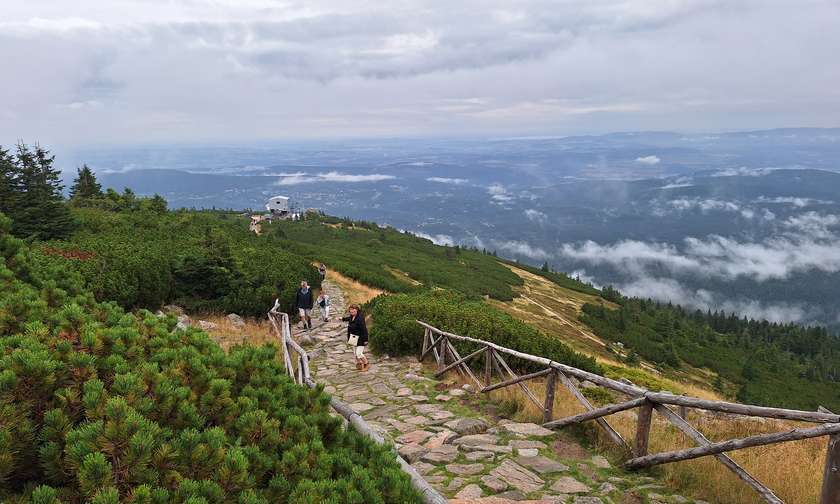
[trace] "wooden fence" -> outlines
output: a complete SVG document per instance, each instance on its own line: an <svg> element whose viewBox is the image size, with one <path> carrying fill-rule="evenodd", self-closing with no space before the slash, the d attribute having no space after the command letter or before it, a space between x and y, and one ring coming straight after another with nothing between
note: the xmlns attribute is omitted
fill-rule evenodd
<svg viewBox="0 0 840 504"><path fill-rule="evenodd" d="M624 463L628 469L638 469L707 456L713 456L759 494L766 503L783 503L774 493L724 453L750 447L824 436L829 436L820 504L840 504L840 416L822 408L816 412L767 407L702 399L663 392L653 392L629 383L614 380L544 358L516 351L486 341L445 332L421 321L416 321L425 329L420 361L432 355L437 365L436 377L455 369L475 383L479 392L487 392L515 385L543 411L543 427L555 429L591 420L596 421L616 444L630 452L630 458ZM757 417L808 422L820 425L808 428L798 428L776 433L755 435L721 442L712 442L686 421L688 408ZM654 410L694 441L697 447L654 454L648 454L648 443ZM621 393L628 397L628 401L595 408L579 390L572 377ZM553 407L556 384L558 379L583 406L587 412L560 419L553 419ZM604 417L638 407L635 438L630 446ZM521 359L545 368L525 375L517 375L502 355ZM542 377L546 379L545 397L541 401L528 387L526 381ZM483 377L479 378L467 362L484 355ZM462 358L455 346L455 342L468 343L472 352ZM494 373L502 380L493 382ZM670 406L679 407L678 412L673 411Z"/></svg>
<svg viewBox="0 0 840 504"><path fill-rule="evenodd" d="M275 305L268 313L268 317L282 348L284 365L289 375L297 384L314 388L318 385L311 377L308 354L299 344L292 339L289 315L279 311L279 302L275 300ZM361 415L354 411L350 405L332 396L330 402L332 408L345 419L353 429L371 439L378 444L386 444L385 440L365 422ZM400 456L396 455L397 461L403 471L409 475L412 485L421 495L426 504L446 504L447 500L438 492L411 466Z"/></svg>

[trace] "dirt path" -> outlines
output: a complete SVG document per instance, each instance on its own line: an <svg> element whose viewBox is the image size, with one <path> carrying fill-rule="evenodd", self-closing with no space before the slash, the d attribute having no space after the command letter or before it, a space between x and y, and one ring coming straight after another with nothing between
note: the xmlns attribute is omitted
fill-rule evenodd
<svg viewBox="0 0 840 504"><path fill-rule="evenodd" d="M368 372L356 371L351 349L347 346L345 325L338 320L346 308L343 292L334 282L324 281L322 288L331 298L333 319L327 323L318 319L310 333L315 343L308 347L315 381L325 384L325 391L351 404L369 424L394 442L400 454L454 503L501 503L521 502L590 504L692 502L680 496L673 495L651 478L630 474L613 466L608 460L584 448L572 439L529 423L515 423L482 415L477 405L482 398L457 385L455 380L441 381L431 379L432 374L413 358L393 358L369 355L371 366ZM303 330L295 326L292 336L300 340Z"/></svg>

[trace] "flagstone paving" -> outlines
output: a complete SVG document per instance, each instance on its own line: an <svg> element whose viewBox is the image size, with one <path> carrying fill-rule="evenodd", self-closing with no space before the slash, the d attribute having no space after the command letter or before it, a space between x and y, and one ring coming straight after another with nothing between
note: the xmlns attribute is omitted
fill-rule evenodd
<svg viewBox="0 0 840 504"><path fill-rule="evenodd" d="M697 502L669 492L667 488L652 478L627 472L615 467L603 456L590 452L569 436L549 431L536 424L518 423L482 415L471 399L472 394L457 386L455 382L429 379L422 365L412 358L393 358L368 354L371 365L367 372L356 371L352 350L346 343L346 327L338 318L344 314L344 298L337 286L327 280L322 287L331 297L333 320L326 322L316 320L310 332L293 327L293 337L306 346L310 355L311 369L314 379L325 386L326 391L349 403L370 425L393 443L399 454L454 504L553 503L600 504Z"/></svg>

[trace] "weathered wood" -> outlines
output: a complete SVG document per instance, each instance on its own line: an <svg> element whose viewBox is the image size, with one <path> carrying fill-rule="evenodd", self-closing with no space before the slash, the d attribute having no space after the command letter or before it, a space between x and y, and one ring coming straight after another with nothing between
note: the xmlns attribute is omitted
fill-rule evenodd
<svg viewBox="0 0 840 504"><path fill-rule="evenodd" d="M553 369L549 368L551 372L546 380L546 392L543 415L543 422L551 422L553 419L553 412L555 396L556 379L557 379L556 373Z"/></svg>
<svg viewBox="0 0 840 504"><path fill-rule="evenodd" d="M519 380L518 384L525 393L528 398L535 404L536 404L538 408L542 408L542 404L530 390L525 383ZM495 356L496 361L503 367L512 378L517 378L518 376L512 370L500 354L496 353Z"/></svg>
<svg viewBox="0 0 840 504"><path fill-rule="evenodd" d="M421 355L419 360L423 361L430 352L434 352L435 361L439 360L437 349L437 346L442 342L443 338L441 335L436 341L431 332L430 331L430 342L429 346L424 349Z"/></svg>
<svg viewBox="0 0 840 504"><path fill-rule="evenodd" d="M478 350L472 353L449 364L443 369L436 372L435 375L436 377L441 375L448 371L454 367L462 364L483 352L487 351L486 347Z"/></svg>
<svg viewBox="0 0 840 504"><path fill-rule="evenodd" d="M835 504L840 503L840 434L835 434L829 437L828 442L824 470L820 504Z"/></svg>
<svg viewBox="0 0 840 504"><path fill-rule="evenodd" d="M478 339L459 335L443 331L419 320L415 321L422 326L430 329L435 333L446 336L452 340L470 342L475 344L488 346L495 350L497 354L502 353L525 360L533 362L549 367L553 367L567 374L582 380L587 380L610 389L618 391L631 396L637 396L642 395L648 391L642 388L627 384L556 362L544 357L540 357L510 349L493 343Z"/></svg>
<svg viewBox="0 0 840 504"><path fill-rule="evenodd" d="M645 404L648 401L643 397L639 397L626 402L616 404L612 404L599 408L590 410L586 412L556 420L544 423L542 427L557 429L570 425L596 419L622 411L628 410Z"/></svg>
<svg viewBox="0 0 840 504"><path fill-rule="evenodd" d="M756 435L744 438L709 444L704 446L655 454L633 458L625 462L625 466L629 469L639 469L657 465L693 459L709 455L751 447L812 438L840 433L840 423L831 423L809 428L799 428L777 433Z"/></svg>
<svg viewBox="0 0 840 504"><path fill-rule="evenodd" d="M682 419L687 420L688 418L688 409L686 406L682 405L680 406L679 407L679 415Z"/></svg>
<svg viewBox="0 0 840 504"><path fill-rule="evenodd" d="M777 408L748 405L718 401L701 399L658 392L646 392L645 397L654 402L668 404L679 405L708 410L751 416L790 420L795 420L819 423L840 423L840 416L834 414Z"/></svg>
<svg viewBox="0 0 840 504"><path fill-rule="evenodd" d="M571 380L562 372L557 371L558 376L567 388L584 407L586 409L590 411L595 409L585 396L581 393ZM603 418L597 418L596 421L604 430L611 439L618 445L626 449L627 448L627 444L620 434Z"/></svg>
<svg viewBox="0 0 840 504"><path fill-rule="evenodd" d="M437 369L440 370L444 368L446 364L446 360L447 348L446 346L447 340L446 336L442 336L440 339L441 345L440 351L438 352L437 361Z"/></svg>
<svg viewBox="0 0 840 504"><path fill-rule="evenodd" d="M725 453L720 453L713 456L743 481L752 488L767 502L771 504L783 504L783 501L776 496L772 491L741 467ZM678 429L684 433L698 445L702 446L709 445L711 442L701 433L665 405L655 404L654 407L658 413L668 420Z"/></svg>
<svg viewBox="0 0 840 504"><path fill-rule="evenodd" d="M653 404L647 400L640 406L637 417L637 425L634 443L632 453L634 457L641 457L648 454L649 438L652 418Z"/></svg>
<svg viewBox="0 0 840 504"><path fill-rule="evenodd" d="M460 369L468 376L473 380L477 387L482 387L481 383L474 374L467 364L466 365L463 361L460 365ZM461 360L461 356L457 350L452 344L451 342L447 341L447 344L450 350L454 360L455 359Z"/></svg>
<svg viewBox="0 0 840 504"><path fill-rule="evenodd" d="M819 405L817 409L817 412L831 414L833 414L833 412L827 408L821 405Z"/></svg>
<svg viewBox="0 0 840 504"><path fill-rule="evenodd" d="M492 384L493 350L489 347L485 346L485 363L484 378L485 382L484 386L488 386Z"/></svg>
<svg viewBox="0 0 840 504"><path fill-rule="evenodd" d="M431 331L427 328L424 328L424 333L423 342L420 359L418 360L422 361L423 357L427 354L427 350L429 346L430 342L430 335Z"/></svg>
<svg viewBox="0 0 840 504"><path fill-rule="evenodd" d="M518 384L525 381L547 375L553 372L552 368L543 370L525 375L514 375L514 378L485 387L480 392L488 392L512 385Z"/></svg>

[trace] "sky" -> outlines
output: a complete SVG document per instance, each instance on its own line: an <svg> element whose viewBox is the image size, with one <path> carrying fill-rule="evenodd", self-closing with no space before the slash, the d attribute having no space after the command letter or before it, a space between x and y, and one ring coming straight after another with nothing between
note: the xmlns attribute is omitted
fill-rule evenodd
<svg viewBox="0 0 840 504"><path fill-rule="evenodd" d="M4 0L0 20L0 96L0 145L22 140L63 147L158 142L241 142L287 139L375 137L564 135L647 130L716 131L804 126L836 127L840 116L840 3L836 0L473 0L421 1L121 0Z"/></svg>

